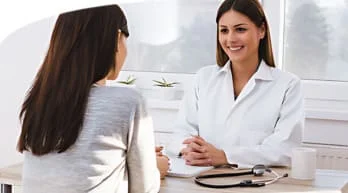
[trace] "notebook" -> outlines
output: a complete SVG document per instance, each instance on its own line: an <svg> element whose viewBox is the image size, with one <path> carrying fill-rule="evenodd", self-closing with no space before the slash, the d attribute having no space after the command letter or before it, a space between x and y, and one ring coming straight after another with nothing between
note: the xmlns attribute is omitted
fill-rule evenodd
<svg viewBox="0 0 348 193"><path fill-rule="evenodd" d="M347 182L348 184L348 173L347 171L339 170L319 169L317 169L316 172L315 179L313 184L315 187L334 188L342 188L344 191L344 187ZM348 192L348 186L347 186L345 191Z"/></svg>
<svg viewBox="0 0 348 193"><path fill-rule="evenodd" d="M168 172L168 176L181 177L191 177L199 175L202 172L207 171L213 168L212 166L203 167L197 166L192 166L186 165L184 160L182 158L170 157L170 168Z"/></svg>

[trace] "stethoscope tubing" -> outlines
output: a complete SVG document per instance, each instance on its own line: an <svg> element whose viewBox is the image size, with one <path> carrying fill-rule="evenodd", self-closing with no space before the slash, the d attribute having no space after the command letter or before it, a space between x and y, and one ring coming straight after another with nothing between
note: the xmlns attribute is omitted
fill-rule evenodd
<svg viewBox="0 0 348 193"><path fill-rule="evenodd" d="M265 170L272 174L276 177L275 178L271 178L258 180L244 180L238 183L232 184L211 184L202 182L200 179L214 178L227 177L231 177L236 176L253 174L253 172L251 171L235 173L230 173L214 174L204 175L198 176L194 178L195 183L199 185L204 187L222 189L222 188L243 187L260 187L271 184L277 181L282 178L288 177L288 174L280 175L276 172L270 169Z"/></svg>
<svg viewBox="0 0 348 193"><path fill-rule="evenodd" d="M265 186L265 183L242 183L242 182L234 184L219 185L211 184L207 184L200 181L195 178L195 183L201 186L211 188L221 189L225 188L240 187L260 187Z"/></svg>
<svg viewBox="0 0 348 193"><path fill-rule="evenodd" d="M254 173L251 171L245 171L247 172L231 173L226 173L216 174L212 174L197 176L196 179L212 178L228 177L238 176L243 175L249 175Z"/></svg>

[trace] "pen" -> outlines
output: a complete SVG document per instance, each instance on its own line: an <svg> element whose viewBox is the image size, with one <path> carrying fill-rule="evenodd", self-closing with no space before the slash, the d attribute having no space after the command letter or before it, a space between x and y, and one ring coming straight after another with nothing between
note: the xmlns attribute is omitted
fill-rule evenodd
<svg viewBox="0 0 348 193"><path fill-rule="evenodd" d="M179 152L177 156L177 158L181 158L182 156L182 152ZM199 131L198 129L197 132L197 136L200 136ZM192 137L194 137L196 136L191 134Z"/></svg>

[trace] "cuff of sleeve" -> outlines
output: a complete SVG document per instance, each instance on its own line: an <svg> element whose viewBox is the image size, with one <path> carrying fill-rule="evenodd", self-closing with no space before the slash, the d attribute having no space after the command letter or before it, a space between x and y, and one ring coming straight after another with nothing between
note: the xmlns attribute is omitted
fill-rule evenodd
<svg viewBox="0 0 348 193"><path fill-rule="evenodd" d="M243 163L240 161L238 160L242 160L240 158L240 156L244 154L241 154L242 151L241 148L233 148L228 152L224 151L226 156L227 161L229 165L236 165L238 169L246 169L251 168L254 166L252 165ZM252 156L251 154L250 156ZM232 152L234 153L231 153Z"/></svg>

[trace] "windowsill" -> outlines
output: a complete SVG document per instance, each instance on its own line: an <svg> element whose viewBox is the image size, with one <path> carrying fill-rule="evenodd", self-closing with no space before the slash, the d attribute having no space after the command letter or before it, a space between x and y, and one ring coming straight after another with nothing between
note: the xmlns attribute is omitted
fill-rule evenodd
<svg viewBox="0 0 348 193"><path fill-rule="evenodd" d="M340 121L348 121L348 111L340 111L336 110L336 111L323 110L319 109L314 109L308 108L305 110L306 116L305 114L306 118L315 119L333 120Z"/></svg>
<svg viewBox="0 0 348 193"><path fill-rule="evenodd" d="M333 111L318 109L310 108L306 108L305 113L307 119L318 119L329 120L344 121L348 121L348 111ZM156 109L178 110L179 110L181 103L182 100L170 100L152 99L148 99L147 102L149 108Z"/></svg>
<svg viewBox="0 0 348 193"><path fill-rule="evenodd" d="M175 110L179 110L179 107L181 103L181 100L169 100L151 99L147 99L147 102L148 108L154 109L158 109Z"/></svg>
<svg viewBox="0 0 348 193"><path fill-rule="evenodd" d="M120 74L119 80L125 80L129 75L133 75L137 78L136 83L136 88L148 99L147 103L149 108L175 111L180 108L181 100L178 99L183 97L183 91L191 88L194 74L167 73L153 72L145 72L123 71ZM306 118L311 119L331 120L338 121L348 121L348 111L346 110L348 107L348 96L346 91L348 87L348 82L317 81L309 80L302 80L305 99L305 108ZM181 82L177 87L180 93L181 91L180 97L174 97L175 100L166 100L154 89L159 89L153 87L153 80L160 78L160 77L164 77L170 81ZM115 81L110 83L110 85L116 85Z"/></svg>

